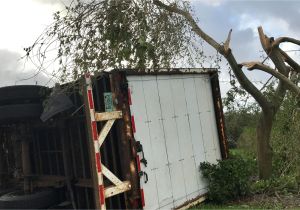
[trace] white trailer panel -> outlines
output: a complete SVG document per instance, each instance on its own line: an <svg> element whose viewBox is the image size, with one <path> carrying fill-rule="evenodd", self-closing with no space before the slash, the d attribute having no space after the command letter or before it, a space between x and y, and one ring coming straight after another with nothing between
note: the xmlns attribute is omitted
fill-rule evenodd
<svg viewBox="0 0 300 210"><path fill-rule="evenodd" d="M205 193L207 185L203 179L199 170L200 162L208 161L213 163L221 159L220 146L215 116L210 80L207 74L180 74L176 75L151 75L137 76L131 75L127 76L130 91L132 103L130 110L135 119L136 132L134 134L136 141L140 141L143 146L143 151L148 162L147 167L142 163L141 170L148 174L148 182L145 183L145 177L141 177L141 185L144 190L145 204L145 209L168 209L176 207Z"/></svg>

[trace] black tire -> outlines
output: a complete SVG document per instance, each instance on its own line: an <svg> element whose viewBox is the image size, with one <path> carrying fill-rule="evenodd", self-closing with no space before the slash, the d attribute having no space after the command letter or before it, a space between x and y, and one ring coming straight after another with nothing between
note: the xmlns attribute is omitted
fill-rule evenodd
<svg viewBox="0 0 300 210"><path fill-rule="evenodd" d="M54 190L50 189L46 189L48 190L38 191L37 192L30 194L24 194L23 195L21 191L16 191L5 194L0 197L0 209L44 209L56 204L57 204L58 200L58 198L57 194Z"/></svg>
<svg viewBox="0 0 300 210"><path fill-rule="evenodd" d="M40 99L45 97L46 92L48 91L48 87L29 85L21 85L17 86L9 86L0 88L0 105L15 104L28 103L32 103L40 101Z"/></svg>
<svg viewBox="0 0 300 210"><path fill-rule="evenodd" d="M0 189L0 196L1 196L8 193L16 190L17 189L8 188L10 189Z"/></svg>
<svg viewBox="0 0 300 210"><path fill-rule="evenodd" d="M16 104L14 105L8 105L0 106L0 123L9 123L18 121L26 121L29 119L39 119L43 109L41 104Z"/></svg>

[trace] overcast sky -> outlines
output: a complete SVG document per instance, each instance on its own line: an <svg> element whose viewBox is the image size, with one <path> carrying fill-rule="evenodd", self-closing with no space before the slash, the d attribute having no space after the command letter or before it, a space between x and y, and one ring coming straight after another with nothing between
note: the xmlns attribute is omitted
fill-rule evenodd
<svg viewBox="0 0 300 210"><path fill-rule="evenodd" d="M235 55L239 62L254 60L259 60L261 48L257 33L257 26L262 25L267 35L276 37L281 36L289 36L300 39L300 1L252 1L200 0L192 0L192 4L196 15L199 19L199 23L203 30L214 37L220 42L225 40L229 30L233 29L231 46ZM49 79L48 75L42 73L28 80L23 80L33 76L36 71L35 66L28 64L26 66L20 58L24 53L23 48L31 45L35 40L52 21L54 12L62 9L67 0L0 0L0 25L1 29L0 38L0 86L24 84L46 84ZM249 75L252 80L259 80L265 77L260 73L254 72ZM289 45L284 48L290 50L297 49L297 47ZM228 79L224 73L221 79L225 83ZM213 50L208 48L207 51L209 54ZM220 84L224 87L227 84Z"/></svg>

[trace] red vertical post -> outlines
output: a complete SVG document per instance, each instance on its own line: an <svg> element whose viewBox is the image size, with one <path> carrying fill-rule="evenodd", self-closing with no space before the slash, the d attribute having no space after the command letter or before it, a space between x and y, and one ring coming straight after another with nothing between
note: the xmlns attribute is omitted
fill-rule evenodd
<svg viewBox="0 0 300 210"><path fill-rule="evenodd" d="M94 145L93 151L94 153L92 157L96 160L91 162L96 165L91 169L95 170L93 174L97 176L94 180L98 181L97 182L97 190L93 191L98 193L95 200L100 203L96 203L96 208L100 207L101 210L105 210L106 209L105 198L105 193L104 189L103 176L101 164L101 159L100 148L98 140L97 122L95 120L95 113L93 96L92 87L92 83L91 79L90 74L86 74L85 76L85 80L86 88L85 88L87 99L87 105L90 107L86 107L86 111L88 111L90 118L89 116L90 122L90 126L87 126L91 129L90 134L91 132L91 137L90 141L93 141L92 145Z"/></svg>

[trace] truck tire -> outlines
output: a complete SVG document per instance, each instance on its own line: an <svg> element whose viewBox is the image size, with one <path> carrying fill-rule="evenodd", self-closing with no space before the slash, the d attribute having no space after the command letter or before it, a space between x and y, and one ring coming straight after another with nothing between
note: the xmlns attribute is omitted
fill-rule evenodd
<svg viewBox="0 0 300 210"><path fill-rule="evenodd" d="M46 87L34 85L20 85L18 86L9 86L0 88L0 105L14 104L29 103L34 103L40 101L42 97L43 99L45 96L46 91L47 93L48 88Z"/></svg>
<svg viewBox="0 0 300 210"><path fill-rule="evenodd" d="M0 197L0 209L42 209L47 208L55 204L57 204L58 200L57 194L54 190L50 189L39 191L31 194L24 194L20 191L16 191L5 194L1 196Z"/></svg>
<svg viewBox="0 0 300 210"><path fill-rule="evenodd" d="M40 116L42 112L42 105L40 104L15 104L13 105L8 105L0 106L0 123L8 123L17 121L21 121L31 119L39 119Z"/></svg>
<svg viewBox="0 0 300 210"><path fill-rule="evenodd" d="M16 190L17 189L10 188L8 189L0 189L0 196L1 196L8 193Z"/></svg>

